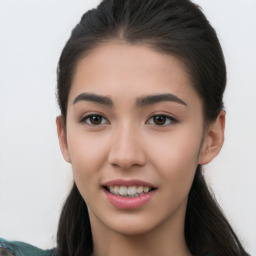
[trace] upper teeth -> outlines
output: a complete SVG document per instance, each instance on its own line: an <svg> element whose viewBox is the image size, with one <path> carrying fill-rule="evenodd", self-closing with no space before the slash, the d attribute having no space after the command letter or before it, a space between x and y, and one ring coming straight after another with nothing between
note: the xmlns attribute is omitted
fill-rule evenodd
<svg viewBox="0 0 256 256"><path fill-rule="evenodd" d="M134 186L136 185L128 186L122 186L114 185L116 186L112 186L108 187L111 193L116 195L127 196L137 196L146 193L150 191L150 187L146 186Z"/></svg>

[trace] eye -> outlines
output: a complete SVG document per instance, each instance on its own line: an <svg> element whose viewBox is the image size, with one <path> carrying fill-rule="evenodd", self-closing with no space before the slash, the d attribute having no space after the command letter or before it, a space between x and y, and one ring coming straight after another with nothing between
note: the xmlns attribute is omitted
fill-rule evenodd
<svg viewBox="0 0 256 256"><path fill-rule="evenodd" d="M149 124L160 126L165 126L176 123L177 121L176 119L170 116L164 115L155 115L151 117L150 118L148 121Z"/></svg>
<svg viewBox="0 0 256 256"><path fill-rule="evenodd" d="M93 114L89 114L91 115L88 115L82 118L81 123L85 123L92 126L97 126L102 125L108 123L109 123L108 120L101 115Z"/></svg>

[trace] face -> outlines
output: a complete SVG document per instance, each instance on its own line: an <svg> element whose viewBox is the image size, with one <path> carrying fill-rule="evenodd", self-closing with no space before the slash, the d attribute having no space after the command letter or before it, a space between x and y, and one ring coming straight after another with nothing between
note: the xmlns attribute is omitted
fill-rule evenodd
<svg viewBox="0 0 256 256"><path fill-rule="evenodd" d="M59 126L59 133L63 155L66 160L71 163L76 184L88 207L91 223L122 234L142 234L167 225L171 225L178 219L184 220L188 194L192 183L196 168L200 160L204 135L202 101L194 89L182 63L174 57L159 53L145 46L110 43L98 47L88 54L78 63L69 95L66 124L66 130Z"/></svg>

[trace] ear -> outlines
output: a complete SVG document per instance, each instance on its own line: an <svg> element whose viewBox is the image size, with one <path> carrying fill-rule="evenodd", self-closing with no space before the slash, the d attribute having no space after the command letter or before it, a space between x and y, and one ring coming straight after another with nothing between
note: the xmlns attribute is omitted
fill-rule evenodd
<svg viewBox="0 0 256 256"><path fill-rule="evenodd" d="M225 120L225 111L222 110L215 121L211 123L210 124L207 128L205 132L205 135L203 143L200 152L199 157L198 164L203 165L208 163L214 159L217 156L221 149L224 141Z"/></svg>
<svg viewBox="0 0 256 256"><path fill-rule="evenodd" d="M68 148L66 133L66 131L64 121L62 116L58 116L56 119L57 133L58 133L59 143L62 154L64 158L67 162L71 163L71 160Z"/></svg>

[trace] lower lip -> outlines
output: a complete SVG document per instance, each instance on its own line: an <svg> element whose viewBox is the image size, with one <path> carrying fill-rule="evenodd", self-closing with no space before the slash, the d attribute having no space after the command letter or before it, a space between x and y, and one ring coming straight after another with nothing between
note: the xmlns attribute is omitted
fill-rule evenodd
<svg viewBox="0 0 256 256"><path fill-rule="evenodd" d="M104 191L109 201L116 207L122 209L132 209L140 207L148 202L154 195L156 191L156 190L151 191L142 195L135 197L124 197L115 195L104 189Z"/></svg>

